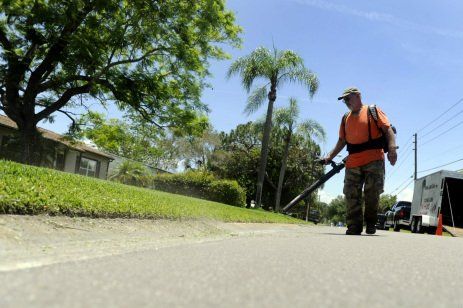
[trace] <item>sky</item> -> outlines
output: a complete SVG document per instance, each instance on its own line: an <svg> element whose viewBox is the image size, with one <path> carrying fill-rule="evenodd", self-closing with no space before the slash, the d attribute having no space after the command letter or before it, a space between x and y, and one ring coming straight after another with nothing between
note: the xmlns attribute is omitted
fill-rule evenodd
<svg viewBox="0 0 463 308"><path fill-rule="evenodd" d="M266 110L265 105L250 117L243 113L248 95L242 86L238 77L226 78L226 73L232 62L241 56L245 56L260 46L294 51L302 57L306 66L318 76L320 86L315 96L310 100L307 90L297 85L286 85L277 92L276 107L287 106L291 96L297 99L301 110L301 119L312 119L320 123L326 130L327 140L322 146L322 153L328 153L336 143L341 119L347 108L336 99L346 87L355 86L361 90L364 104L375 104L384 111L393 125L397 128L398 161L394 168L387 163L385 193L398 194L399 200L411 200L413 192L414 154L413 134L417 133L418 178L442 169L449 170L463 169L463 140L460 136L463 131L463 24L460 19L463 14L463 1L371 0L342 1L337 0L228 0L226 6L236 14L236 23L243 28L241 49L224 48L231 56L230 60L212 61L210 68L212 76L208 78L211 88L204 91L202 99L210 108L210 120L216 130L228 132L239 124L262 117ZM343 193L343 171L328 181L319 193L321 200L326 202ZM60 132L64 131L63 125L56 123L39 125ZM342 151L338 161L348 153ZM255 86L261 85L262 81L257 79Z"/></svg>

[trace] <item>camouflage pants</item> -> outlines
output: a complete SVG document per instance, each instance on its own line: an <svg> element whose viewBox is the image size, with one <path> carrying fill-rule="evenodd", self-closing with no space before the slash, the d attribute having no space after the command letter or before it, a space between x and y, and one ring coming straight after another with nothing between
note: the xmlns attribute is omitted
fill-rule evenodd
<svg viewBox="0 0 463 308"><path fill-rule="evenodd" d="M346 169L345 173L344 186L343 192L346 199L346 220L347 226L363 226L363 220L367 224L375 224L377 220L377 214L380 194L383 192L384 184L385 167L384 160L377 160L363 166ZM362 196L362 187L364 191L365 211L363 216L362 209L363 200Z"/></svg>

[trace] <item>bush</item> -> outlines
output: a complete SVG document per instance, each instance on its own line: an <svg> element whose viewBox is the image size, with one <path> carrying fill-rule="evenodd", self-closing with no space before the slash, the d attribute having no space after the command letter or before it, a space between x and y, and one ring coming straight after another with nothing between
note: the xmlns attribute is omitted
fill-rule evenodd
<svg viewBox="0 0 463 308"><path fill-rule="evenodd" d="M245 206L246 198L245 191L236 181L230 180L218 180L212 175L206 172L200 172L190 171L182 174L161 174L154 176L153 181L154 189L177 194L185 195L241 207Z"/></svg>
<svg viewBox="0 0 463 308"><path fill-rule="evenodd" d="M142 187L146 187L149 182L149 172L145 166L140 163L127 160L125 160L116 168L115 173L109 176L109 179L120 183L130 185Z"/></svg>

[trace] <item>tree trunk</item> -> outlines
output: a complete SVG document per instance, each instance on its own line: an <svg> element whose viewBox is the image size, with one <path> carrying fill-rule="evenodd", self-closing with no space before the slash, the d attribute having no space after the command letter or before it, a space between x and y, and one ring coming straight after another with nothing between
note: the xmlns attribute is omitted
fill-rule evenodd
<svg viewBox="0 0 463 308"><path fill-rule="evenodd" d="M27 120L22 122L17 123L21 153L20 159L22 163L32 165L40 165L41 155L39 150L40 134L37 129L36 124L34 121Z"/></svg>
<svg viewBox="0 0 463 308"><path fill-rule="evenodd" d="M273 106L276 99L276 87L272 86L270 91L268 95L269 100L264 129L261 152L260 163L258 174L256 194L256 206L257 208L261 207L262 203L262 195L263 185L268 154L268 149L269 145L270 135L272 124Z"/></svg>
<svg viewBox="0 0 463 308"><path fill-rule="evenodd" d="M285 173L287 164L287 160L289 153L290 144L292 135L292 131L289 131L286 139L286 143L282 159L282 163L280 169L279 177L276 195L275 208L275 212L280 212L280 206L281 196L284 178Z"/></svg>

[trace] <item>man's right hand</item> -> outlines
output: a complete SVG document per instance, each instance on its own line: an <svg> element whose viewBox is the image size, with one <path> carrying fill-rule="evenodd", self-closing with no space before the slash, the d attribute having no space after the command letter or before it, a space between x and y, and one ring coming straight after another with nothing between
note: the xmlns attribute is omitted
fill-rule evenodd
<svg viewBox="0 0 463 308"><path fill-rule="evenodd" d="M325 165L329 165L331 163L332 159L329 157L324 157L326 158L321 158L320 161Z"/></svg>

